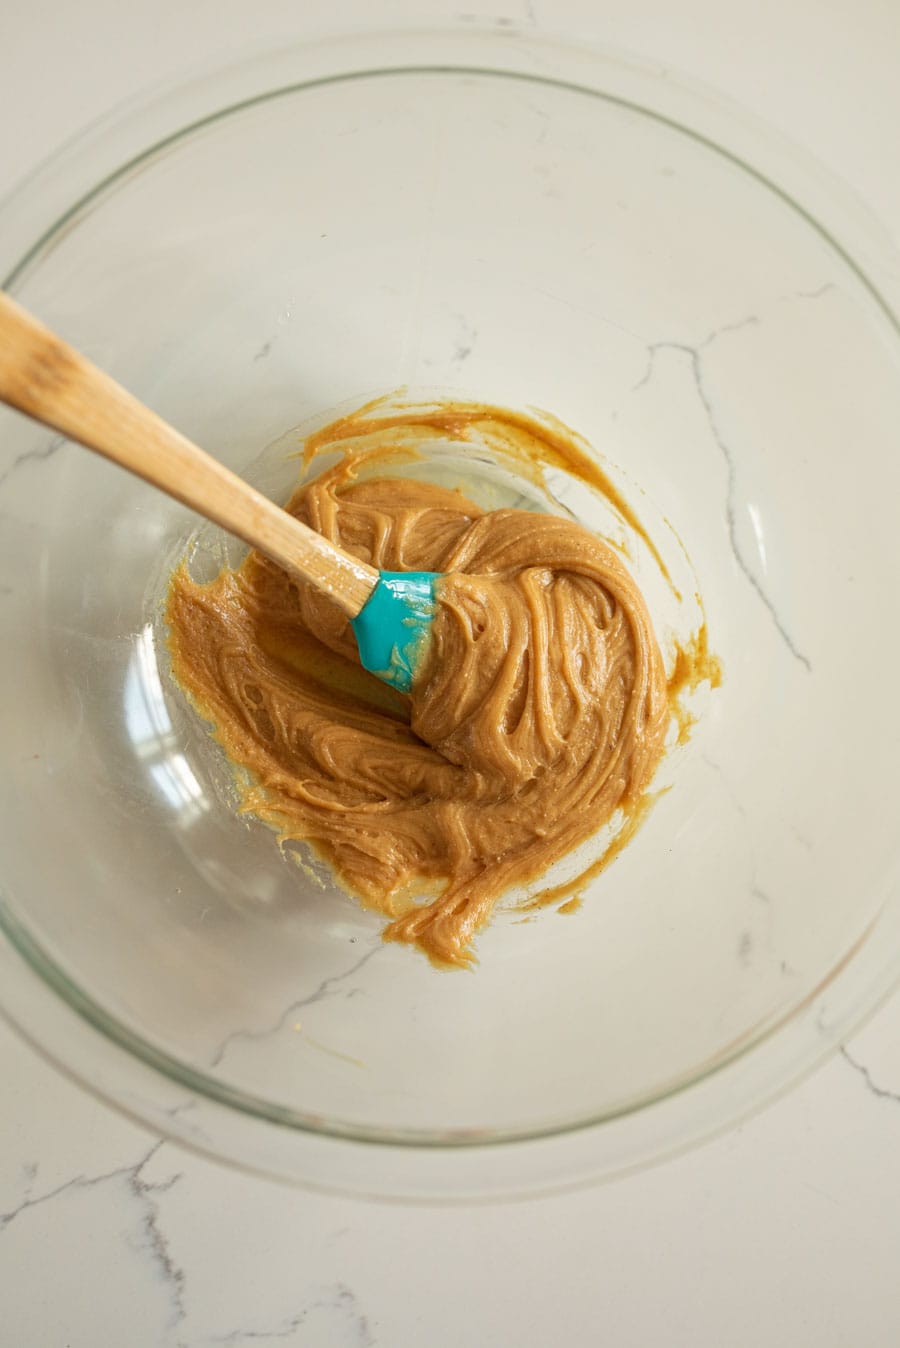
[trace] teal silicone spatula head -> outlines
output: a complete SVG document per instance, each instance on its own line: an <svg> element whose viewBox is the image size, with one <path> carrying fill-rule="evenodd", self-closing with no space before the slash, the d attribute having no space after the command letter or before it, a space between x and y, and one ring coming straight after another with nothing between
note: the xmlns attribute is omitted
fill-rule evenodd
<svg viewBox="0 0 900 1348"><path fill-rule="evenodd" d="M404 693L409 693L426 650L436 606L436 584L440 576L434 572L381 572L372 594L360 612L351 622L358 646L361 664L380 679Z"/></svg>

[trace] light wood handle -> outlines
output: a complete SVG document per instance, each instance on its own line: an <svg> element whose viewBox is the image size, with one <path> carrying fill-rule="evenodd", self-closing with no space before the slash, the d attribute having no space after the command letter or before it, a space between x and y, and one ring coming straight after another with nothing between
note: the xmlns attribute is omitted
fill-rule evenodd
<svg viewBox="0 0 900 1348"><path fill-rule="evenodd" d="M351 617L355 617L366 603L378 579L378 572L335 546L281 509L167 424L103 372L46 328L4 293L0 291L0 400L121 465L269 556L277 564L328 594Z"/></svg>

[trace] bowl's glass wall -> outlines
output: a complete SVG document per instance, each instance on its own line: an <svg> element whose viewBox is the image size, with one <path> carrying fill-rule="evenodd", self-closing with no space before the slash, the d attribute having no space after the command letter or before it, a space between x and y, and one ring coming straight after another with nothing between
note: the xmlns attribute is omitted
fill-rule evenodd
<svg viewBox="0 0 900 1348"><path fill-rule="evenodd" d="M699 1077L789 1014L837 967L876 916L896 873L895 790L900 708L893 689L897 632L886 616L887 578L896 574L900 404L896 332L855 270L799 210L710 145L631 107L541 81L475 72L405 72L348 79L283 94L210 122L135 166L70 219L15 280L16 295L173 423L240 472L292 425L405 384L553 410L626 472L625 490L652 521L671 520L695 567L725 678L688 743L665 766L671 789L575 915L503 913L480 938L474 974L437 974L417 953L380 943L378 920L281 857L268 830L235 816L202 728L167 687L158 644L161 583L193 521L188 513L109 465L9 414L0 421L0 700L6 768L0 788L0 884L7 912L111 1021L203 1078L243 1092L251 1106L310 1126L376 1135L483 1136L539 1132L600 1118Z"/></svg>

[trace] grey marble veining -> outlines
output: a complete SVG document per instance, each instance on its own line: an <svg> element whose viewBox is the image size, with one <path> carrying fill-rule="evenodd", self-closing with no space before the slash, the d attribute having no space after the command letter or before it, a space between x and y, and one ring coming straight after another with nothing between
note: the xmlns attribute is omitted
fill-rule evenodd
<svg viewBox="0 0 900 1348"><path fill-rule="evenodd" d="M708 388L704 368L704 354L725 335L760 325L760 317L754 314L716 328L696 346L680 342L663 340L647 344L648 360L646 371L633 387L633 392L638 392L652 380L656 357L662 351L673 351L687 358L695 388L713 439L725 463L726 473L725 512L731 551L741 571L767 610L783 642L795 660L808 672L812 672L812 665L809 657L798 645L779 612L776 604L746 556L740 541L737 524L737 470L734 457L716 412L714 400ZM830 287L826 286L815 292L810 292L805 298L812 298L826 293Z"/></svg>
<svg viewBox="0 0 900 1348"><path fill-rule="evenodd" d="M39 1164L32 1162L23 1167L26 1183L25 1197L12 1208L0 1214L0 1235L4 1235L13 1224L31 1210L55 1202L77 1191L97 1189L102 1186L113 1186L124 1192L137 1208L142 1247L165 1288L171 1307L169 1322L171 1327L176 1327L185 1316L184 1296L185 1274L172 1257L166 1236L161 1228L158 1196L169 1192L183 1178L183 1171L177 1170L161 1181L151 1181L145 1177L145 1172L165 1144L162 1138L151 1144L135 1163L118 1166L98 1174L78 1174L46 1191L38 1190Z"/></svg>
<svg viewBox="0 0 900 1348"><path fill-rule="evenodd" d="M887 1100L900 1104L900 1089L890 1089L881 1085L874 1080L871 1070L850 1051L846 1046L842 1046L840 1053L845 1062L853 1069L862 1080L870 1093L879 1100Z"/></svg>
<svg viewBox="0 0 900 1348"><path fill-rule="evenodd" d="M341 1281L323 1289L301 1309L276 1326L269 1328L241 1328L211 1336L208 1342L212 1344L239 1344L295 1339L318 1313L327 1318L333 1332L343 1332L345 1344L358 1348L375 1348L377 1341L352 1289Z"/></svg>
<svg viewBox="0 0 900 1348"><path fill-rule="evenodd" d="M254 1042L274 1036L290 1022L301 1009L336 996L352 997L357 990L346 986L347 982L384 948L380 943L362 955L345 971L326 978L310 993L290 1003L274 1022L260 1029L238 1029L229 1034L215 1050L209 1061L210 1068L219 1066L231 1048L238 1043Z"/></svg>
<svg viewBox="0 0 900 1348"><path fill-rule="evenodd" d="M20 1194L4 1211L0 1231L0 1263L4 1270L4 1326L10 1343L90 1347L113 1341L134 1348L207 1348L274 1343L303 1348L456 1348L460 1345L509 1342L541 1348L556 1334L580 1348L604 1330L615 1343L773 1343L805 1342L801 1322L815 1290L828 1321L815 1341L829 1348L848 1342L851 1322L863 1342L887 1348L900 1301L892 1292L897 1198L890 1161L900 1134L900 1079L896 1047L900 1005L895 1001L839 1056L780 1104L696 1152L612 1184L539 1201L465 1209L358 1203L252 1179L147 1137L91 1101L1 1030L0 1053L22 1118L51 1111L61 1125L54 1147L22 1157L30 1132L16 1133L11 1115L0 1116L0 1154ZM792 1291L750 1313L734 1270L752 1268L754 1286L788 1266ZM130 1138L133 1154L106 1168L82 1164L105 1129L119 1157ZM47 1303L39 1294L48 1277L61 1331L48 1330ZM843 1298L846 1279L833 1276L837 1266L852 1272L854 1297ZM713 1290L698 1304L695 1293L698 1268ZM754 1332L725 1333L746 1317ZM636 1295L652 1272L653 1295ZM55 1170L54 1183L42 1189L44 1171ZM76 1261L78 1275L59 1276Z"/></svg>
<svg viewBox="0 0 900 1348"><path fill-rule="evenodd" d="M56 454L67 442L64 436L56 435L46 445L39 449L28 450L14 457L10 463L0 469L0 488L4 485L12 475L22 469L26 464L46 461Z"/></svg>

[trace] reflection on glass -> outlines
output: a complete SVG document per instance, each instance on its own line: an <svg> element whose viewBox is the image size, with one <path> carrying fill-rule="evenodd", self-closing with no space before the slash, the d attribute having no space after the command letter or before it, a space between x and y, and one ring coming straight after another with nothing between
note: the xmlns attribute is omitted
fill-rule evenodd
<svg viewBox="0 0 900 1348"><path fill-rule="evenodd" d="M752 503L747 503L747 510L753 530L762 569L764 573L768 571L764 526L761 514L757 506Z"/></svg>
<svg viewBox="0 0 900 1348"><path fill-rule="evenodd" d="M137 637L125 677L123 693L126 728L137 757L165 800L178 815L178 827L189 828L211 807L202 787L181 750L165 703L156 654L152 627L148 622Z"/></svg>

